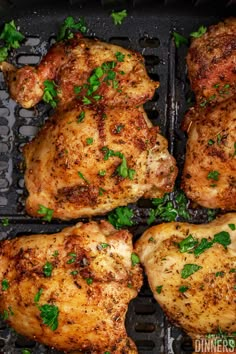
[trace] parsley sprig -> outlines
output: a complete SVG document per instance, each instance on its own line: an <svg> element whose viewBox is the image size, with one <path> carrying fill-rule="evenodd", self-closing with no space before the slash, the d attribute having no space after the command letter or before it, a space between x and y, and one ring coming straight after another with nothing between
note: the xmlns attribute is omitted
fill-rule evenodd
<svg viewBox="0 0 236 354"><path fill-rule="evenodd" d="M16 29L16 26L14 20L13 20L8 23L5 24L3 30L0 35L0 40L4 41L5 46L0 48L0 62L1 62L7 59L10 50L12 49L16 49L20 47L20 42L22 42L25 38L23 34Z"/></svg>
<svg viewBox="0 0 236 354"><path fill-rule="evenodd" d="M38 307L40 311L40 317L42 318L43 324L44 324L49 327L52 331L55 331L58 327L58 320L59 310L57 306L49 304L43 304L45 305L38 306Z"/></svg>
<svg viewBox="0 0 236 354"><path fill-rule="evenodd" d="M56 88L57 86L55 82L50 80L45 80L44 83L44 91L43 98L44 102L48 103L54 108L56 108L57 104L57 90Z"/></svg>
<svg viewBox="0 0 236 354"><path fill-rule="evenodd" d="M124 207L118 207L112 211L108 214L108 220L116 229L120 229L125 227L134 225L134 221L132 219L134 215L133 210L126 206Z"/></svg>
<svg viewBox="0 0 236 354"><path fill-rule="evenodd" d="M59 30L57 37L57 41L61 41L61 40L73 38L74 36L73 30L78 31L79 31L84 34L87 32L87 26L85 22L84 18L79 18L78 22L76 22L74 18L72 16L68 16L64 21Z"/></svg>
<svg viewBox="0 0 236 354"><path fill-rule="evenodd" d="M124 178L128 178L132 181L136 172L134 169L130 169L127 164L127 161L123 153L109 149L108 147L103 147L102 150L105 154L104 156L104 160L108 160L111 157L118 157L122 160L121 164L117 167L116 172L118 175Z"/></svg>
<svg viewBox="0 0 236 354"><path fill-rule="evenodd" d="M46 207L45 206L40 204L37 213L41 215L44 215L42 219L43 220L48 221L50 222L52 218L54 210Z"/></svg>
<svg viewBox="0 0 236 354"><path fill-rule="evenodd" d="M111 14L112 19L114 24L117 25L121 25L126 17L127 17L128 14L126 9L123 10L118 12L113 10Z"/></svg>

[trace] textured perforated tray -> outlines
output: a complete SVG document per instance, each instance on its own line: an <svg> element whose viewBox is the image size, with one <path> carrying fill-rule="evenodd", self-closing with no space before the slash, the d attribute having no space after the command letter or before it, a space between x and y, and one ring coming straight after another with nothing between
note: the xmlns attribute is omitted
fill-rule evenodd
<svg viewBox="0 0 236 354"><path fill-rule="evenodd" d="M159 80L161 84L153 99L145 104L145 109L153 123L160 126L162 133L169 139L169 149L177 160L180 173L183 166L186 138L180 127L180 123L188 106L187 102L190 92L186 72L185 58L187 50L186 45L176 50L171 34L175 30L186 36L201 25L207 26L235 13L234 1L216 3L206 0L186 5L182 2L178 2L179 6L172 0L161 3L148 1L101 1L89 1L53 2L48 0L46 5L38 1L21 3L21 9L15 6L7 8L7 1L0 9L3 13L0 25L14 18L16 23L27 38L26 42L11 56L10 61L18 66L29 64L36 65L48 49L65 17L71 15L77 18L83 15L89 28L88 36L95 36L100 39L139 51L144 56L148 73L154 80ZM27 110L21 108L9 98L1 72L0 74L0 219L9 218L9 225L5 227L1 226L0 239L28 234L60 231L66 225L75 223L75 221L65 223L57 220L47 223L31 218L25 214L24 201L26 193L23 180L21 147L35 135L50 114L49 107L41 102L35 109ZM154 299L146 281L136 300L131 301L126 320L126 327L129 335L135 340L140 354L183 354L192 352L191 341L181 330L171 325ZM14 354L22 352L22 348L27 348L33 353L56 353L56 351L21 337L0 321L0 353ZM138 238L147 227L146 221L151 203L141 200L133 207L137 224L129 229L134 235L134 239ZM121 26L115 26L110 16L111 9L128 9L128 16ZM194 209L189 205L191 222L207 222L207 210L202 208ZM156 224L162 221L156 220Z"/></svg>

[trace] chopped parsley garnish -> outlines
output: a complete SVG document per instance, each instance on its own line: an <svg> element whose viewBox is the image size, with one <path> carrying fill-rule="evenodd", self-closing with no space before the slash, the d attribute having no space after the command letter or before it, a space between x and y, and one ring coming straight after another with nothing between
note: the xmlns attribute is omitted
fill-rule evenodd
<svg viewBox="0 0 236 354"><path fill-rule="evenodd" d="M216 272L215 275L217 277L223 277L225 273L223 272L225 271L218 271L220 272Z"/></svg>
<svg viewBox="0 0 236 354"><path fill-rule="evenodd" d="M229 228L233 231L236 230L236 225L234 224L228 224Z"/></svg>
<svg viewBox="0 0 236 354"><path fill-rule="evenodd" d="M72 271L69 273L72 275L77 275L78 273L78 271L76 270Z"/></svg>
<svg viewBox="0 0 236 354"><path fill-rule="evenodd" d="M55 331L58 327L58 320L59 310L57 306L49 304L45 304L43 305L38 307L40 311L40 317L42 318L43 324L44 324L49 327L52 331Z"/></svg>
<svg viewBox="0 0 236 354"><path fill-rule="evenodd" d="M148 240L149 243L153 242L154 244L155 241L153 237L150 237Z"/></svg>
<svg viewBox="0 0 236 354"><path fill-rule="evenodd" d="M22 349L21 354L31 354L31 350L30 352L28 349Z"/></svg>
<svg viewBox="0 0 236 354"><path fill-rule="evenodd" d="M177 244L179 248L180 252L193 252L196 257L197 257L201 254L206 250L212 247L214 243L218 243L225 247L226 248L231 242L230 236L228 232L224 231L222 231L219 233L214 235L213 239L209 241L205 238L201 239L200 243L196 240L194 239L192 235L190 235L179 243Z"/></svg>
<svg viewBox="0 0 236 354"><path fill-rule="evenodd" d="M41 287L38 292L36 294L34 298L34 302L37 303L38 303L43 292L43 290Z"/></svg>
<svg viewBox="0 0 236 354"><path fill-rule="evenodd" d="M77 118L77 122L79 123L83 122L83 121L85 117L85 113L86 112L82 111Z"/></svg>
<svg viewBox="0 0 236 354"><path fill-rule="evenodd" d="M233 269L230 269L229 273L236 273L236 268L231 268Z"/></svg>
<svg viewBox="0 0 236 354"><path fill-rule="evenodd" d="M1 221L2 226L6 227L7 226L9 225L9 219L7 218L3 218Z"/></svg>
<svg viewBox="0 0 236 354"><path fill-rule="evenodd" d="M121 25L124 20L127 17L128 13L127 15L127 10L125 9L119 12L117 12L113 10L111 14L112 19L114 24L117 25Z"/></svg>
<svg viewBox="0 0 236 354"><path fill-rule="evenodd" d="M87 138L86 141L87 145L92 145L93 143L93 138Z"/></svg>
<svg viewBox="0 0 236 354"><path fill-rule="evenodd" d="M219 172L214 170L215 171L210 171L207 176L207 179L212 179L216 181L220 180L219 179L220 172L219 174Z"/></svg>
<svg viewBox="0 0 236 354"><path fill-rule="evenodd" d="M188 286L180 286L179 289L180 292L182 293L186 292L189 288Z"/></svg>
<svg viewBox="0 0 236 354"><path fill-rule="evenodd" d="M208 141L208 145L212 145L216 143L215 142L213 139L209 139Z"/></svg>
<svg viewBox="0 0 236 354"><path fill-rule="evenodd" d="M108 247L109 247L111 246L107 243L100 243L100 246L104 249Z"/></svg>
<svg viewBox="0 0 236 354"><path fill-rule="evenodd" d="M87 184L91 184L90 183L79 170L78 173L78 174L80 178L84 180Z"/></svg>
<svg viewBox="0 0 236 354"><path fill-rule="evenodd" d="M93 283L93 279L91 278L86 278L86 282L89 286L90 285Z"/></svg>
<svg viewBox="0 0 236 354"><path fill-rule="evenodd" d="M174 31L172 34L173 36L176 47L178 48L182 45L187 45L188 43L188 39L182 35Z"/></svg>
<svg viewBox="0 0 236 354"><path fill-rule="evenodd" d="M39 205L39 209L37 211L38 214L43 215L45 216L41 219L49 222L50 222L52 218L54 211L55 210L46 207L40 204Z"/></svg>
<svg viewBox="0 0 236 354"><path fill-rule="evenodd" d="M234 144L234 152L233 156L236 156L236 141Z"/></svg>
<svg viewBox="0 0 236 354"><path fill-rule="evenodd" d="M202 36L202 35L206 33L207 29L208 28L204 26L200 26L198 30L195 32L190 33L190 36L194 38L198 38Z"/></svg>
<svg viewBox="0 0 236 354"><path fill-rule="evenodd" d="M164 285L159 285L161 286L156 286L156 291L159 295L161 293L163 286Z"/></svg>
<svg viewBox="0 0 236 354"><path fill-rule="evenodd" d="M184 279L188 278L190 276L202 268L203 267L196 264L185 264L181 272L181 277Z"/></svg>
<svg viewBox="0 0 236 354"><path fill-rule="evenodd" d="M154 222L156 217L159 217L165 221L174 221L178 218L176 217L181 217L187 220L191 219L190 218L190 215L187 209L188 201L188 200L185 195L182 191L177 191L174 200L170 200L170 194L166 194L161 198L156 198L152 199L152 204L157 207L155 209L151 209L147 222L149 225Z"/></svg>
<svg viewBox="0 0 236 354"><path fill-rule="evenodd" d="M116 229L120 229L127 226L132 226L134 223L132 219L134 215L133 210L129 208L126 206L122 207L118 207L112 211L108 214L108 220Z"/></svg>
<svg viewBox="0 0 236 354"><path fill-rule="evenodd" d="M122 161L121 164L117 167L116 171L118 175L124 178L128 178L131 180L133 179L134 175L136 172L135 170L128 168L127 163L127 161L125 157L121 152L112 150L107 147L103 147L102 150L104 153L105 151L104 160L108 160L111 157L118 157L123 160Z"/></svg>
<svg viewBox="0 0 236 354"><path fill-rule="evenodd" d="M178 244L180 252L183 253L183 252L187 252L193 249L198 243L198 241L194 239L192 235L189 235L188 237L184 239Z"/></svg>
<svg viewBox="0 0 236 354"><path fill-rule="evenodd" d="M106 170L100 170L98 173L99 176L105 176L106 174Z"/></svg>
<svg viewBox="0 0 236 354"><path fill-rule="evenodd" d="M139 257L136 253L132 253L131 256L131 260L132 266L135 266L140 263L140 261Z"/></svg>
<svg viewBox="0 0 236 354"><path fill-rule="evenodd" d="M3 312L3 314L1 314L1 318L4 320L6 320L10 317L8 316L12 316L14 315L14 311L13 313L12 309L10 305L6 311L6 308Z"/></svg>
<svg viewBox="0 0 236 354"><path fill-rule="evenodd" d="M227 247L227 246L231 244L231 240L230 235L229 233L225 231L222 231L214 235L213 241L214 243L218 243L225 247L226 249Z"/></svg>
<svg viewBox="0 0 236 354"><path fill-rule="evenodd" d="M43 267L43 272L46 277L50 277L52 273L53 267L52 263L51 263L47 261Z"/></svg>
<svg viewBox="0 0 236 354"><path fill-rule="evenodd" d="M116 126L116 131L114 131L118 134L122 131L125 126L126 125L120 124Z"/></svg>
<svg viewBox="0 0 236 354"><path fill-rule="evenodd" d="M57 41L60 41L65 39L69 39L74 37L74 35L72 31L73 30L79 31L84 34L88 31L87 30L86 24L83 18L80 18L77 23L72 16L68 16L64 21L62 25L59 30L59 32L57 36Z"/></svg>
<svg viewBox="0 0 236 354"><path fill-rule="evenodd" d="M99 196L102 196L104 193L105 192L107 191L101 187L99 187Z"/></svg>
<svg viewBox="0 0 236 354"><path fill-rule="evenodd" d="M124 62L125 55L120 52L116 52L115 55L118 62Z"/></svg>
<svg viewBox="0 0 236 354"><path fill-rule="evenodd" d="M82 86L74 86L74 92L75 94L79 94L81 91L82 90Z"/></svg>
<svg viewBox="0 0 236 354"><path fill-rule="evenodd" d="M5 24L3 30L0 35L0 40L3 40L5 45L4 47L0 48L0 62L1 62L7 59L9 52L12 48L15 49L20 47L20 43L25 39L24 35L17 30L16 27L14 20L13 20L8 23Z"/></svg>
<svg viewBox="0 0 236 354"><path fill-rule="evenodd" d="M90 99L85 96L82 98L82 100L83 104L87 105L92 103Z"/></svg>
<svg viewBox="0 0 236 354"><path fill-rule="evenodd" d="M57 257L59 254L58 250L55 250L52 255L53 257Z"/></svg>
<svg viewBox="0 0 236 354"><path fill-rule="evenodd" d="M9 286L9 283L7 279L3 279L1 283L2 287L2 291L4 291L8 290Z"/></svg>
<svg viewBox="0 0 236 354"><path fill-rule="evenodd" d="M76 257L77 257L76 253L70 253L67 255L71 257L67 262L67 264L71 264L75 262L76 261Z"/></svg>
<svg viewBox="0 0 236 354"><path fill-rule="evenodd" d="M56 108L57 104L57 94L56 85L54 81L49 80L45 80L44 83L44 91L43 98L44 102L48 103L54 108Z"/></svg>

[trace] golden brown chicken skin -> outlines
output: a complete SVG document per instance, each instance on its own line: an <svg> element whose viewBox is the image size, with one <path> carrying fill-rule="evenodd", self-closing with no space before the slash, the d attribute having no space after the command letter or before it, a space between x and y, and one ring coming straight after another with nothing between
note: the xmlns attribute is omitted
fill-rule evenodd
<svg viewBox="0 0 236 354"><path fill-rule="evenodd" d="M23 148L26 165L25 178L26 187L29 193L26 203L26 210L31 216L42 217L38 212L40 204L53 210L53 218L67 219L104 214L114 208L136 201L141 197L159 197L173 189L177 171L175 161L168 151L167 140L159 134L158 128L152 126L145 113L143 108L115 109L78 106L65 112L57 112L45 125L35 138Z"/></svg>
<svg viewBox="0 0 236 354"><path fill-rule="evenodd" d="M120 354L124 353L137 354L136 346L126 333L124 322L128 304L136 295L142 284L142 271L140 265L132 263L132 235L127 231L117 231L106 220L99 223L93 222L85 224L79 223L73 227L69 227L56 234L46 235L45 234L26 236L0 242L0 299L0 311L4 316L9 324L19 333L32 339L66 352L73 351L79 351L100 354L106 352Z"/></svg>
<svg viewBox="0 0 236 354"><path fill-rule="evenodd" d="M236 276L236 213L228 213L207 224L194 225L188 223L174 222L157 225L147 229L135 245L135 250L138 254L147 274L150 286L155 298L169 318L175 325L180 326L194 339L204 338L208 334L218 334L220 328L223 333L232 333L236 331L236 305L235 298ZM219 351L213 350L214 353ZM225 352L222 348L221 352Z"/></svg>
<svg viewBox="0 0 236 354"><path fill-rule="evenodd" d="M73 39L57 43L51 47L46 55L37 67L27 66L17 69L10 64L3 62L0 67L4 73L9 89L11 97L15 100L23 107L28 108L32 107L42 99L44 91L44 84L45 80L55 80L58 95L58 107L65 106L74 99L81 102L85 99L89 100L94 104L98 103L108 106L118 106L122 107L140 105L151 99L159 83L152 81L148 76L144 64L144 59L139 53L111 44L94 39L83 38L78 34Z"/></svg>
<svg viewBox="0 0 236 354"><path fill-rule="evenodd" d="M190 81L192 90L195 92L196 98L198 103L203 106L213 102L220 102L230 97L236 93L236 18L229 18L217 24L209 27L206 33L199 38L193 39L188 52L187 57L188 74Z"/></svg>
<svg viewBox="0 0 236 354"><path fill-rule="evenodd" d="M214 106L203 109L194 107L190 110L185 117L182 128L188 132L185 161L182 177L182 187L188 197L200 205L209 208L220 208L226 210L236 210L236 96L229 99Z"/></svg>

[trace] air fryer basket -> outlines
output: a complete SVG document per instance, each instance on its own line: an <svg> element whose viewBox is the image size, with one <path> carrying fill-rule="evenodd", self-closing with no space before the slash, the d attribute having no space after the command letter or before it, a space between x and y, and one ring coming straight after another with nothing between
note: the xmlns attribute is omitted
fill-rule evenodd
<svg viewBox="0 0 236 354"><path fill-rule="evenodd" d="M153 99L145 104L145 108L154 125L159 125L162 133L169 140L169 150L175 157L181 174L184 160L186 137L180 128L180 123L188 106L188 99L191 95L186 73L185 57L187 52L187 45L176 49L172 36L173 30L187 36L201 25L209 26L227 17L235 14L235 1L213 1L209 0L183 1L168 0L164 1L120 0L83 1L79 0L61 1L30 1L12 2L0 0L1 25L13 19L27 38L26 42L11 55L10 61L18 66L27 64L36 65L47 51L54 39L60 25L68 15L78 18L83 16L89 28L88 35L138 51L144 56L147 70L151 78L160 81L160 85ZM48 224L25 214L24 203L26 192L24 186L21 149L24 144L33 138L51 112L49 106L40 102L35 109L26 110L18 106L8 95L2 73L0 73L0 220L8 218L9 226L0 226L0 239L35 233L50 233L60 231L64 226L75 224L77 220L66 222L54 220ZM136 343L140 354L183 354L192 352L191 340L181 330L170 323L154 299L145 278L141 292L130 304L126 319L126 327L129 335ZM0 353L13 354L22 353L23 348L29 349L31 353L60 353L52 349L41 345L20 336L0 321ZM148 226L146 222L151 206L150 201L141 200L136 204L131 206L134 211L136 224L130 230L136 240ZM207 222L207 210L203 208L193 208L190 202L189 209L192 223ZM113 9L118 10L127 9L128 15L121 26L114 26L110 14ZM161 223L162 219L156 219L155 223ZM180 176L175 184L179 187Z"/></svg>

